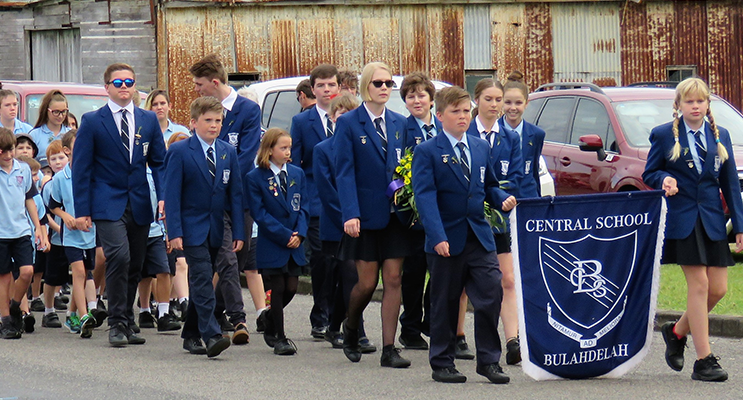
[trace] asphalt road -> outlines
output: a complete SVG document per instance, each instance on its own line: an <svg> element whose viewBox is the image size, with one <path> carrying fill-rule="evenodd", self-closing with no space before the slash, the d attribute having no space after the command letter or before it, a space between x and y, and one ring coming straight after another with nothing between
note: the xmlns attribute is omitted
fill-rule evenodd
<svg viewBox="0 0 743 400"><path fill-rule="evenodd" d="M681 374L670 370L663 360L663 345L661 335L656 332L650 353L635 371L618 380L604 379L536 382L522 373L519 366L505 366L512 382L504 386L492 385L475 373L475 361L458 361L457 368L469 377L466 384L443 384L432 381L425 351L402 351L414 363L407 371L379 367L379 352L364 356L358 365L347 361L340 350L333 350L328 343L311 340L308 316L312 301L310 296L298 295L286 310L288 335L297 345L299 354L289 357L275 356L264 343L260 334L252 332L250 345L231 347L215 359L187 354L182 349L179 334L157 334L155 330L143 330L148 344L117 349L108 347L106 330L97 329L92 339L84 340L61 329L37 328L36 332L14 341L0 340L0 399L226 399L476 399L506 398L511 399L739 399L743 398L743 347L740 339L714 338L712 347L731 377L726 383L707 383L690 381L694 346L687 351L686 368ZM381 348L379 303L372 303L366 313L367 331L373 342ZM473 315L467 318L467 332L470 343L474 342L472 334ZM246 307L253 308L249 293L244 289Z"/></svg>

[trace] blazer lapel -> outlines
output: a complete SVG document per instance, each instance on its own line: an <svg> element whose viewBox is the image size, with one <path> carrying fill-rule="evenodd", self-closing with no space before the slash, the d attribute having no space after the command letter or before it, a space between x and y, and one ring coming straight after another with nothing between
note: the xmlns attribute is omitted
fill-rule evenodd
<svg viewBox="0 0 743 400"><path fill-rule="evenodd" d="M469 189L470 191L474 190L477 186L476 180L482 179L484 182L484 173L480 170L489 162L488 158L483 160L480 156L481 153L485 154L489 156L488 152L484 153L475 148L479 145L473 141L467 141L470 146L470 173ZM487 150L490 150L489 145Z"/></svg>
<svg viewBox="0 0 743 400"><path fill-rule="evenodd" d="M110 108L106 105L101 108L101 119L104 126L109 134L112 138L116 144L117 151L126 159L127 165L129 162L129 158L121 138L121 135L115 123L113 115Z"/></svg>
<svg viewBox="0 0 743 400"><path fill-rule="evenodd" d="M711 171L714 166L714 161L716 156L718 155L716 142L714 136L714 132L712 132L711 127L705 122L705 132L706 146L707 150L703 168L702 169L702 174L708 171Z"/></svg>
<svg viewBox="0 0 743 400"><path fill-rule="evenodd" d="M264 173L265 178L267 182L274 182L274 185L278 194L273 196L282 206L282 207L288 211L290 210L288 203L290 199L289 195L290 191L289 187L291 180L287 172L287 194L285 199L280 187L280 182L271 169L267 169ZM270 188L268 192L272 192Z"/></svg>
<svg viewBox="0 0 743 400"><path fill-rule="evenodd" d="M206 158L202 149L201 144L196 135L195 135L188 139L190 140L189 146L191 149L191 154L198 168L201 172L206 181L211 187L213 183L211 177L211 176L208 170Z"/></svg>
<svg viewBox="0 0 743 400"><path fill-rule="evenodd" d="M326 139L327 137L324 131L323 124L320 116L316 108L314 106L309 112L308 120L310 125L318 137L319 141Z"/></svg>
<svg viewBox="0 0 743 400"><path fill-rule="evenodd" d="M359 123L363 125L365 134L366 132L367 140L371 142L382 159L386 159L385 153L382 149L381 139L377 131L373 122L369 117L368 113L366 112L366 108L362 106L357 108L358 111Z"/></svg>
<svg viewBox="0 0 743 400"><path fill-rule="evenodd" d="M456 162L454 160L458 159L457 154L452 147L447 136L443 134L438 135L433 139L438 141L437 142L442 158L442 161L448 164L454 174L465 189L469 189L469 184L464 176L461 166Z"/></svg>

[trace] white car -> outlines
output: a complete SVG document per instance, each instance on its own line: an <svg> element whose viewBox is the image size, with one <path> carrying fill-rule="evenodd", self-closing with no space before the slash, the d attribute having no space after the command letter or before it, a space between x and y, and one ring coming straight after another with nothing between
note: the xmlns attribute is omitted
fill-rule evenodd
<svg viewBox="0 0 743 400"><path fill-rule="evenodd" d="M300 106L297 100L295 89L302 80L310 78L307 76L294 77L278 79L255 83L249 86L255 93L262 112L261 123L263 129L278 127L290 132L292 117L300 112ZM539 163L539 169L541 192L542 196L555 196L555 191L554 181L547 167L543 156ZM393 76L396 85L387 104L388 108L407 117L409 114L399 93L399 89L404 77L400 76ZM452 85L439 81L433 81L435 88L438 90Z"/></svg>

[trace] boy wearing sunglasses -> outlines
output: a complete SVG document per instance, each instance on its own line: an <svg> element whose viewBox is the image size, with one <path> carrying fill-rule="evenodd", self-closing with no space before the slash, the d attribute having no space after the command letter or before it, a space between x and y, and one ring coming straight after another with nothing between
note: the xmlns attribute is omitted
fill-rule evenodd
<svg viewBox="0 0 743 400"><path fill-rule="evenodd" d="M109 66L104 73L105 88L109 96L108 103L96 111L88 112L82 117L73 152L72 177L77 230L89 231L95 221L97 233L107 262L106 277L109 311L109 344L116 347L145 343L145 339L133 333L134 320L133 305L146 250L150 222L155 219L151 206L146 166L151 168L159 201L163 198L161 174L165 153L165 146L156 113L135 107L132 101L136 94L135 71L127 64L116 63ZM163 212L161 200L158 211Z"/></svg>

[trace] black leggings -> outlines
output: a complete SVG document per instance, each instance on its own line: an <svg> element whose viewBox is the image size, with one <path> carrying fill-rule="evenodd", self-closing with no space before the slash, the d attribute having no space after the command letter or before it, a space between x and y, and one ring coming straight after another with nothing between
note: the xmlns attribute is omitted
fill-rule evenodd
<svg viewBox="0 0 743 400"><path fill-rule="evenodd" d="M264 275L265 290L271 290L271 307L268 315L272 320L275 328L277 340L286 338L284 326L284 309L291 301L296 293L298 285L298 277L289 275L286 273L279 275Z"/></svg>

